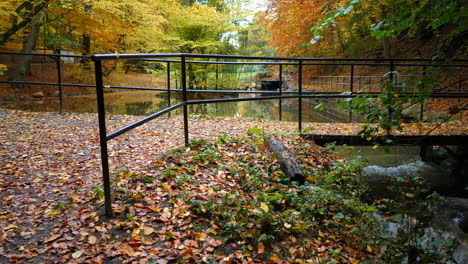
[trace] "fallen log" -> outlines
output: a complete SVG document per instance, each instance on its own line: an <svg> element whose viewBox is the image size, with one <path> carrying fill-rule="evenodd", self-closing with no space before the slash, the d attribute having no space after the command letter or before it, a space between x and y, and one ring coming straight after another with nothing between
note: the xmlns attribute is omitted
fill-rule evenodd
<svg viewBox="0 0 468 264"><path fill-rule="evenodd" d="M279 162L281 169L286 176L292 181L296 181L301 185L305 183L305 178L296 161L294 154L279 140L275 137L270 137L267 139L267 143L271 152L274 153Z"/></svg>

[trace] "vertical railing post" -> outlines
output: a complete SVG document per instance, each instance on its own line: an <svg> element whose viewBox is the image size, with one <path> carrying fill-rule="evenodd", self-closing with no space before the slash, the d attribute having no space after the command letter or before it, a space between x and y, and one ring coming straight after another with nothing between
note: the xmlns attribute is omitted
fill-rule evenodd
<svg viewBox="0 0 468 264"><path fill-rule="evenodd" d="M299 133L302 133L302 87L302 81L303 61L301 60L299 60L298 71L298 88L299 92L298 103L298 127Z"/></svg>
<svg viewBox="0 0 468 264"><path fill-rule="evenodd" d="M350 82L350 96L353 96L354 90L354 64L351 64ZM349 117L349 121L351 124L353 116L353 113L350 108Z"/></svg>
<svg viewBox="0 0 468 264"><path fill-rule="evenodd" d="M425 84L425 79L427 68L427 66L423 66L423 71L422 75L423 79L421 83L422 83L423 87L422 85L421 89L425 89L424 82ZM420 107L420 120L423 121L424 117L424 101L422 101Z"/></svg>
<svg viewBox="0 0 468 264"><path fill-rule="evenodd" d="M184 104L183 107L183 112L184 128L184 132L185 146L188 147L189 145L188 121L188 117L187 92L186 71L186 57L182 55L181 60L181 75L182 95L182 99Z"/></svg>
<svg viewBox="0 0 468 264"><path fill-rule="evenodd" d="M219 66L217 63L215 66L215 90L218 90L219 73ZM216 59L217 62L220 60Z"/></svg>
<svg viewBox="0 0 468 264"><path fill-rule="evenodd" d="M394 87L393 88L394 82L394 60L392 59L390 59L390 72L389 77L390 81L390 85L392 85L392 90ZM394 110L395 109L390 106L387 107L387 108L389 115L390 118L393 118ZM387 135L390 135L390 130L387 130Z"/></svg>
<svg viewBox="0 0 468 264"><path fill-rule="evenodd" d="M62 82L61 65L60 58L61 60L60 56L57 56L56 59L57 74L57 78L59 97L59 113L62 114L63 112L63 101Z"/></svg>
<svg viewBox="0 0 468 264"><path fill-rule="evenodd" d="M170 75L171 73L171 69L170 62L167 62L167 94L168 92L167 98L167 102L169 108L171 105L171 79ZM168 117L171 117L171 113L169 110L168 115Z"/></svg>
<svg viewBox="0 0 468 264"><path fill-rule="evenodd" d="M283 68L281 63L279 66L279 80L280 84L279 89L279 94L280 96L284 95L282 93L283 82L282 73ZM280 98L279 101L279 121L282 121L282 98Z"/></svg>
<svg viewBox="0 0 468 264"><path fill-rule="evenodd" d="M395 69L394 68L394 60L392 59L390 59L390 75L389 73L390 82L392 82L393 84L394 78L394 74L393 74Z"/></svg>
<svg viewBox="0 0 468 264"><path fill-rule="evenodd" d="M104 95L102 73L102 63L100 59L95 57L92 57L95 64L95 68L96 90L98 110L99 131L101 154L101 161L103 177L103 181L105 210L106 216L111 217L113 214L112 209L111 190L109 173L108 156L107 138L105 110L104 99Z"/></svg>

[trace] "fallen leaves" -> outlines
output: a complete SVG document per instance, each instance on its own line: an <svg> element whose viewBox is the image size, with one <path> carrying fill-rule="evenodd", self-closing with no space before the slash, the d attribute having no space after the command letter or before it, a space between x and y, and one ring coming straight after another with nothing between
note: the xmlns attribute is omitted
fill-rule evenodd
<svg viewBox="0 0 468 264"><path fill-rule="evenodd" d="M239 228L246 241L229 242L222 236L226 234L212 216L219 214L216 204L206 203L211 198L223 198L237 190L242 197L232 197L232 201L243 197L246 203L253 198L246 187L239 186L238 177L245 177L246 182L254 183L255 178L249 167L242 167L237 163L264 162L268 158L254 152L262 151L261 145L256 149L250 149L241 142L232 142L216 149L204 149L204 143L195 144L189 149L184 149L181 117L159 119L109 142L111 157L110 164L115 173L112 177L114 200L113 208L118 217L109 220L103 216L99 187L101 183L99 146L97 136L97 119L95 115L77 114L30 113L0 109L0 143L0 192L2 197L0 205L0 262L16 261L54 263L104 263L109 257L118 262L153 263L172 263L180 260L219 263L279 263L284 260L284 254L290 256L286 263L307 263L300 252L313 250L326 256L329 247L339 242L325 241L333 235L325 230L317 230L318 239L300 240L286 239L281 245L286 251L249 239L256 235L254 226L240 226L238 219L228 219L234 228ZM190 120L190 138L215 140L226 132L225 138L246 134L249 128L261 129L267 133L295 131L298 123L262 122L256 120L227 118L214 120L195 118ZM284 197L265 194L257 208L247 208L243 213L259 216L273 213L276 206L283 206L286 202ZM327 169L330 165L329 157L319 149L301 158L304 162L315 164L317 169ZM333 124L314 124L315 132L352 131L349 125ZM140 118L127 116L109 116L109 131L127 124ZM296 230L304 236L309 232L308 226L283 222L280 227L287 231ZM343 245L339 255L354 256L350 263L362 257L362 253ZM163 152L178 147L172 155L160 156ZM271 175L279 181L282 175L274 170ZM295 149L301 149L301 142L290 142ZM307 181L312 183L319 180L309 175ZM183 202L189 198L195 203Z"/></svg>

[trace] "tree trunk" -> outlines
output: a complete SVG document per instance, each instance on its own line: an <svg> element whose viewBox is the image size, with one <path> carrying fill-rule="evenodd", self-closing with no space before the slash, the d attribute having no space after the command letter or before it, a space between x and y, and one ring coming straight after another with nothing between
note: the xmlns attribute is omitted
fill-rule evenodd
<svg viewBox="0 0 468 264"><path fill-rule="evenodd" d="M188 63L187 65L188 83L188 89L194 89L196 85L196 76L194 68L194 65L192 63Z"/></svg>
<svg viewBox="0 0 468 264"><path fill-rule="evenodd" d="M391 44L390 40L388 36L383 36L382 40L383 54L384 58L391 58ZM381 21L383 21L387 16L387 12L386 7L382 5L381 8L382 11L381 16Z"/></svg>
<svg viewBox="0 0 468 264"><path fill-rule="evenodd" d="M296 161L293 153L280 141L274 137L269 137L267 141L270 151L274 153L280 164L281 169L286 176L292 181L296 181L301 185L305 183L305 178Z"/></svg>
<svg viewBox="0 0 468 264"><path fill-rule="evenodd" d="M20 15L21 19L18 23L18 17L14 17L12 20L12 24L10 28L1 34L0 35L0 45L4 45L9 39L9 38L32 22L33 18L48 4L49 0L45 0L40 2L36 4L33 0L24 1L16 8L15 12ZM23 11L26 10L26 12Z"/></svg>
<svg viewBox="0 0 468 264"><path fill-rule="evenodd" d="M83 55L90 55L91 53L91 39L89 35L90 34L84 33L82 35L82 43ZM84 5L84 10L86 14L90 14L92 10L92 5L93 4L89 3ZM80 62L84 67L89 68L89 60L85 58L82 58Z"/></svg>
<svg viewBox="0 0 468 264"><path fill-rule="evenodd" d="M23 47L22 52L27 53L31 53L35 47L37 39L39 34L39 30L41 25L41 19L42 11L38 11L34 16L31 23L31 29L23 42ZM31 55L24 55L20 56L16 66L16 69L12 76L9 80L18 81L24 81L26 75L31 75L30 68L32 57ZM23 88L23 85L17 85L16 88Z"/></svg>

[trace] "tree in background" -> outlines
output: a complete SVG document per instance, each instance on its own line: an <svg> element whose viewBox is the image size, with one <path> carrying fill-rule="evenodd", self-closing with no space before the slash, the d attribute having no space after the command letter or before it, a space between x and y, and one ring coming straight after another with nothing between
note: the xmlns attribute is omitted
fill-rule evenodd
<svg viewBox="0 0 468 264"><path fill-rule="evenodd" d="M29 0L25 1L11 0L5 0L0 5L1 20L0 29L0 45L12 47L23 46L22 52L32 52L37 45L47 50L52 50L55 54L61 49L71 50L79 54L108 53L145 53L168 52L221 53L234 53L236 48L232 40L239 18L239 4L245 0L223 0L189 1L165 0L118 0ZM30 56L24 56L25 60L17 65L13 80L24 80L30 60Z"/></svg>
<svg viewBox="0 0 468 264"><path fill-rule="evenodd" d="M171 16L166 25L167 29L163 37L166 43L166 48L175 51L185 53L214 53L228 49L229 43L224 42L222 38L224 33L231 29L230 20L229 15L216 12L216 10L210 7L202 5L194 5L189 7L179 8L175 8Z"/></svg>
<svg viewBox="0 0 468 264"><path fill-rule="evenodd" d="M327 1L323 0L311 1L304 1L300 0L290 1L268 0L268 8L263 17L271 34L270 45L274 47L279 55L292 57L299 56L320 56L338 54L342 51L342 43L344 37L340 27L335 27L333 31L326 32L328 38L339 45L329 45L330 43L309 48L304 48L311 40L310 28L316 25L333 7L343 5L345 1Z"/></svg>
<svg viewBox="0 0 468 264"><path fill-rule="evenodd" d="M120 12L122 3L114 1L102 1L52 0L48 1L42 0L19 1L11 0L3 3L4 9L8 15L4 17L2 23L1 44L9 44L22 43L22 52L31 53L38 43L46 49L56 52L60 49L67 49L89 54L92 48L103 51L117 50L120 45L121 32L129 31L131 24L125 22L125 15ZM32 56L20 56L10 80L22 81L28 73ZM15 5L19 6L13 9Z"/></svg>
<svg viewBox="0 0 468 264"><path fill-rule="evenodd" d="M182 6L179 8L174 8L171 13L166 25L167 29L163 38L166 44L166 50L172 52L207 54L231 54L236 50L233 44L230 40L230 33L238 29L233 22L235 20L230 13L219 12L214 8L207 5L194 4L189 6ZM187 65L188 83L190 88L198 87L199 88L207 88L207 83L208 73L207 69L212 66L205 64L202 65L190 63Z"/></svg>
<svg viewBox="0 0 468 264"><path fill-rule="evenodd" d="M411 46L414 56L426 56L419 53L422 47L428 44L428 40L436 39L435 44L432 48L432 55L443 53L448 57L467 55L466 45L468 21L467 2L460 0L423 1L403 0L390 0L386 1L368 0L305 1L301 0L282 1L276 0L268 0L269 8L265 17L269 22L269 27L272 36L270 42L277 50L279 54L287 56L334 56L343 57L376 56L388 57L398 55L395 49L390 48L402 42L412 42Z"/></svg>
<svg viewBox="0 0 468 264"><path fill-rule="evenodd" d="M1 17L0 22L0 45L4 45L10 38L34 22L34 18L36 18L35 24L39 23L37 19L42 11L47 5L49 1L47 0L39 0L17 1L12 0L10 1L3 1L0 5L0 11Z"/></svg>
<svg viewBox="0 0 468 264"><path fill-rule="evenodd" d="M269 45L268 41L270 38L270 32L268 31L263 19L263 12L257 12L254 16L251 22L248 22L246 26L241 29L238 33L238 37L239 39L238 43L239 47L238 52L239 54L257 56L271 56L275 55L275 51Z"/></svg>

